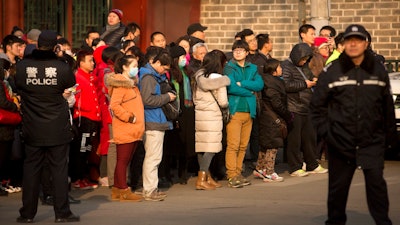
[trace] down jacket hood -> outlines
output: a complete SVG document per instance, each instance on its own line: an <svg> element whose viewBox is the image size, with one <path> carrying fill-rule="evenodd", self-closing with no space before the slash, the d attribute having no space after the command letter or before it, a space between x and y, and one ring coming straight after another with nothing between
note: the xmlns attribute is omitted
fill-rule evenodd
<svg viewBox="0 0 400 225"><path fill-rule="evenodd" d="M307 56L311 58L313 56L313 52L311 47L308 44L304 43L299 43L294 46L290 54L290 58L294 65L298 66L299 63L302 58Z"/></svg>

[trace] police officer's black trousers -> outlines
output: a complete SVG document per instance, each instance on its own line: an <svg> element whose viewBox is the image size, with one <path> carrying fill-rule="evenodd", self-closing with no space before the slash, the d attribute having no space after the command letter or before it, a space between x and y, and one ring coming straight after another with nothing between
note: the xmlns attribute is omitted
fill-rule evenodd
<svg viewBox="0 0 400 225"><path fill-rule="evenodd" d="M347 159L341 155L334 149L328 147L329 159L329 178L328 201L328 218L325 225L344 225L347 219L346 212L346 206L349 190L354 173L357 167L355 161ZM383 177L383 168L373 168L371 169L363 169L365 181L368 207L371 215L377 225L393 225L388 216L389 202L386 182Z"/></svg>
<svg viewBox="0 0 400 225"><path fill-rule="evenodd" d="M23 217L33 219L37 212L39 192L39 188L41 177L41 171L43 167L45 159L46 159L49 166L53 182L54 192L54 209L56 218L68 217L71 213L68 200L68 164L67 157L69 149L69 143L61 145L55 146L40 147L32 146L25 144L26 158L24 162L23 193L22 198L23 206L20 210L20 215Z"/></svg>

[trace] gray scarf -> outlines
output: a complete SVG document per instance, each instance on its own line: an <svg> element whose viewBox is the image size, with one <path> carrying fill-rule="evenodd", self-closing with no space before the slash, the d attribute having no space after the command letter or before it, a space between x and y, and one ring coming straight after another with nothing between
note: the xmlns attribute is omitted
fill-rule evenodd
<svg viewBox="0 0 400 225"><path fill-rule="evenodd" d="M115 25L111 25L107 24L106 26L106 30L105 31L100 37L102 39L112 32L116 30L120 27L120 23L119 23Z"/></svg>

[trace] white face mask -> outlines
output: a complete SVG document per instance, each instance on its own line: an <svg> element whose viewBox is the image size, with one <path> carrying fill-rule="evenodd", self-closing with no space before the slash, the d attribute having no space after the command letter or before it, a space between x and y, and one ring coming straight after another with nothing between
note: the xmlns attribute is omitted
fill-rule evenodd
<svg viewBox="0 0 400 225"><path fill-rule="evenodd" d="M65 53L71 56L73 56L73 54L71 50L65 50Z"/></svg>
<svg viewBox="0 0 400 225"><path fill-rule="evenodd" d="M138 72L138 68L136 67L134 68L130 68L129 73L128 74L130 78L135 78L137 76Z"/></svg>
<svg viewBox="0 0 400 225"><path fill-rule="evenodd" d="M183 68L186 64L186 58L182 58L184 59L180 60L178 64L180 68Z"/></svg>

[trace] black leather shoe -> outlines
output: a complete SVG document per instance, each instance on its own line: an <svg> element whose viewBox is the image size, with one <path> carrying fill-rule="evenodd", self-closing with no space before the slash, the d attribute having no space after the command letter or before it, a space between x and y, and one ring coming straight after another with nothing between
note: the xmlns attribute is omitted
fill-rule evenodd
<svg viewBox="0 0 400 225"><path fill-rule="evenodd" d="M53 206L54 204L54 200L53 196L48 196L42 200L42 205L46 205ZM80 204L81 202L82 201L73 198L72 196L68 195L68 198L69 204Z"/></svg>
<svg viewBox="0 0 400 225"><path fill-rule="evenodd" d="M53 206L54 204L54 200L53 196L46 196L48 197L43 197L42 201L42 205L46 205Z"/></svg>
<svg viewBox="0 0 400 225"><path fill-rule="evenodd" d="M80 204L81 202L82 201L74 198L70 195L68 195L68 200L70 204Z"/></svg>
<svg viewBox="0 0 400 225"><path fill-rule="evenodd" d="M69 216L65 217L56 218L55 221L55 223L73 222L77 222L80 221L80 217L75 215L71 213Z"/></svg>
<svg viewBox="0 0 400 225"><path fill-rule="evenodd" d="M16 221L16 222L21 223L33 223L33 219L27 218L21 216L17 218Z"/></svg>

